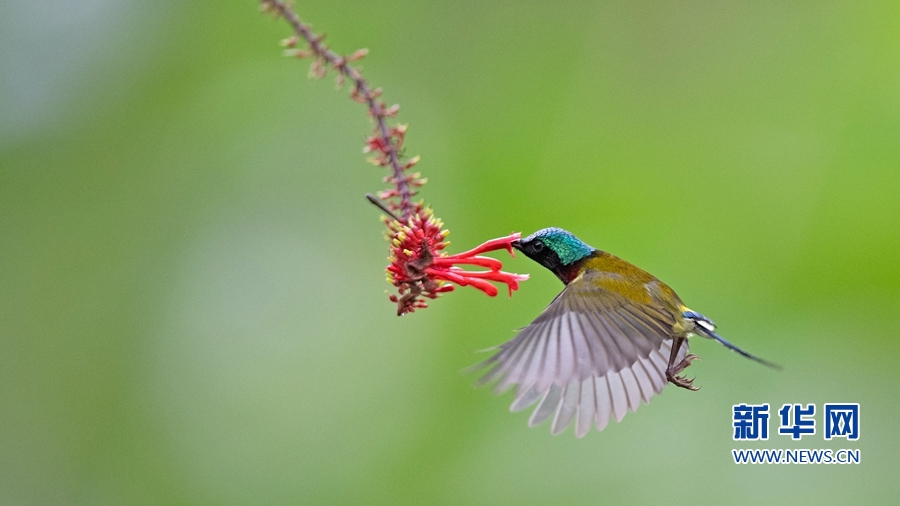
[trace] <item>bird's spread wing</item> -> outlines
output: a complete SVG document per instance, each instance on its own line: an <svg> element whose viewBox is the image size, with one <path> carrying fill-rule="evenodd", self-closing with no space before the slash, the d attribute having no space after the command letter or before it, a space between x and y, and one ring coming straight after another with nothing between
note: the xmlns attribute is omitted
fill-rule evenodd
<svg viewBox="0 0 900 506"><path fill-rule="evenodd" d="M672 344L672 330L675 320L662 306L632 303L628 298L599 287L590 281L579 279L571 283L534 321L511 340L501 345L497 353L476 367L494 367L478 381L482 384L497 380L497 389L500 393L517 384L517 395L510 409L518 411L539 402L528 423L534 427L553 415L552 434L559 434L576 418L576 436L583 437L594 423L599 431L605 429L611 414L620 422L628 410L633 411L663 389L667 383L665 372ZM680 360L687 352L686 340L678 354Z"/></svg>

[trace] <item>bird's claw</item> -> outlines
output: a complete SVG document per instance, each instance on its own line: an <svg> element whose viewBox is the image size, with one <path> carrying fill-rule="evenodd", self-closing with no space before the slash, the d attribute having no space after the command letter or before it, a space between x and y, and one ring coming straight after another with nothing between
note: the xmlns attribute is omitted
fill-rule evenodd
<svg viewBox="0 0 900 506"><path fill-rule="evenodd" d="M695 360L701 360L698 356L694 354L687 354L677 365L673 366L669 372L674 376L681 372L689 366Z"/></svg>
<svg viewBox="0 0 900 506"><path fill-rule="evenodd" d="M696 391L701 388L698 386L693 386L694 377L689 379L684 376L677 376L673 374L667 374L668 381L674 384L679 387L687 389L692 391Z"/></svg>
<svg viewBox="0 0 900 506"><path fill-rule="evenodd" d="M695 360L699 360L698 356L694 354L689 354L676 365L666 370L666 376L668 381L679 387L693 391L697 391L700 387L693 386L694 377L689 379L683 376L678 376L678 374L688 367Z"/></svg>

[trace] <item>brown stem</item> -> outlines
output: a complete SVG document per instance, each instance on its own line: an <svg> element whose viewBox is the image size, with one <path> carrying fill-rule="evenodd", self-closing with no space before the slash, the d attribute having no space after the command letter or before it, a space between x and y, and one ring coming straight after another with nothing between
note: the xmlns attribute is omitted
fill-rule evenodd
<svg viewBox="0 0 900 506"><path fill-rule="evenodd" d="M404 222L408 220L412 214L412 191L408 181L404 174L404 167L400 160L397 148L390 134L384 107L378 100L378 93L373 90L358 70L349 64L346 58L334 52L322 43L322 37L313 33L310 26L304 24L284 0L259 0L266 8L285 18L292 27L296 35L303 38L316 56L326 61L341 74L353 82L360 94L366 101L369 110L376 124L376 132L384 144L390 165L393 171L395 182L400 198L400 211Z"/></svg>

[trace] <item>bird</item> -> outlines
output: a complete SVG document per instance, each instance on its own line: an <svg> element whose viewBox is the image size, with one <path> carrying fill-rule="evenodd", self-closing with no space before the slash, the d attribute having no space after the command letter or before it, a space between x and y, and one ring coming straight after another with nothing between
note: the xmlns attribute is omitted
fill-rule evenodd
<svg viewBox="0 0 900 506"><path fill-rule="evenodd" d="M574 419L576 437L581 438L594 426L602 432L613 415L619 423L628 411L635 411L643 400L646 404L669 383L691 391L699 390L693 380L680 375L698 356L688 352L688 338L694 335L712 339L744 357L776 369L781 367L747 352L718 335L713 321L686 306L673 289L649 273L618 257L590 246L565 229L552 227L542 229L523 239L513 241L512 246L556 275L566 286L537 318L510 340L492 349L497 353L467 371L487 370L477 381L478 386L496 382L495 392L501 393L514 386L518 387L510 410L519 412L537 403L528 423L532 428L552 417L551 432L554 436L564 431Z"/></svg>

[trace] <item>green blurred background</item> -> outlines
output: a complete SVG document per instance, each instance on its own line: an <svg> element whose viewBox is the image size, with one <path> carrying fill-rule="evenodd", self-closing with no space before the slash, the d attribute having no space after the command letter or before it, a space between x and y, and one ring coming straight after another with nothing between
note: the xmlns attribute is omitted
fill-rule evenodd
<svg viewBox="0 0 900 506"><path fill-rule="evenodd" d="M508 413L510 398L475 389L458 371L484 357L474 351L502 342L537 315L561 287L555 277L524 258L506 261L507 270L533 274L512 300L463 288L410 316L398 319L384 292L385 245L377 211L361 197L382 187L379 170L366 164L360 150L369 127L365 110L325 81L308 82L306 63L281 57L278 41L290 33L286 24L258 14L256 3L105 0L22 2L0 2L0 501L3 505L498 504L895 504L900 495L897 372L900 324L900 11L898 2L452 2L335 0L299 3L297 9L341 53L369 47L363 70L410 126L408 145L430 182L422 194L451 229L454 252L506 233L557 225L660 276L736 343L786 367L777 374L708 342L694 342L698 393L671 388L620 423L580 440L526 427L528 413ZM862 439L825 442L820 432L797 443L776 434L775 410L790 403L860 402ZM861 448L861 466L737 466L731 448ZM744 402L773 404L769 442L732 442L731 405Z"/></svg>

